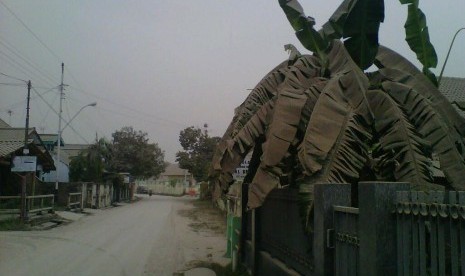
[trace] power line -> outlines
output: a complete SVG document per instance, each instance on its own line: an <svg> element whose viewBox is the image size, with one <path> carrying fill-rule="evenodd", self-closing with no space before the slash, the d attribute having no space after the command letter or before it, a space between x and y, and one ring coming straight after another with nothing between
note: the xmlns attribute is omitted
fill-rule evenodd
<svg viewBox="0 0 465 276"><path fill-rule="evenodd" d="M23 69L24 70L20 70L26 75L32 75L36 78L37 77L36 81L37 80L39 79L43 81L49 85L52 84L54 84L54 82L51 82L43 77L43 76L38 75L37 73L24 66L18 62L13 58L4 52L5 51L0 50L0 54L1 54L10 60L13 64L19 68Z"/></svg>
<svg viewBox="0 0 465 276"><path fill-rule="evenodd" d="M51 74L44 71L39 68L40 67L25 55L21 53L18 49L15 49L15 47L9 43L3 38L1 38L0 43L1 44L12 53L40 73L49 80L54 83L58 82L52 78L54 77L51 77Z"/></svg>
<svg viewBox="0 0 465 276"><path fill-rule="evenodd" d="M11 86L23 86L26 84L20 83L0 83L0 85Z"/></svg>
<svg viewBox="0 0 465 276"><path fill-rule="evenodd" d="M46 44L30 29L15 13L6 5L0 0L0 4L6 8L23 26L25 28L29 31L28 32L32 34L34 38L36 38L42 46L43 46L56 58L60 61L61 60Z"/></svg>
<svg viewBox="0 0 465 276"><path fill-rule="evenodd" d="M159 117L152 114L147 113L134 108L129 107L127 106L113 101L96 95L92 93L84 91L84 90L74 87L74 89L75 89L82 92L82 93L90 95L98 99L119 107L138 113L146 117L148 116L163 122L165 123L178 125L179 126L184 127L187 126L181 123Z"/></svg>
<svg viewBox="0 0 465 276"><path fill-rule="evenodd" d="M25 100L21 100L21 101L11 104L10 105L3 108L0 108L0 110L11 109L13 109L19 106L21 106L27 101ZM46 93L47 94L57 88L58 87L54 87L42 92L41 96L42 95L43 97ZM31 101L34 100L38 98L38 96L31 96ZM33 88L39 88L34 86L33 86Z"/></svg>
<svg viewBox="0 0 465 276"><path fill-rule="evenodd" d="M27 81L16 77L11 76L7 74L0 72L0 75L2 75L6 77L10 77L9 78L21 81L27 83Z"/></svg>
<svg viewBox="0 0 465 276"><path fill-rule="evenodd" d="M41 96L33 87L32 89L33 91L37 93L37 94L42 100L53 112L59 116L60 116L58 112ZM72 125L69 125L69 126L77 136L78 136L88 144L90 143L78 132L74 129ZM66 124L70 123L68 121L62 118L62 119Z"/></svg>

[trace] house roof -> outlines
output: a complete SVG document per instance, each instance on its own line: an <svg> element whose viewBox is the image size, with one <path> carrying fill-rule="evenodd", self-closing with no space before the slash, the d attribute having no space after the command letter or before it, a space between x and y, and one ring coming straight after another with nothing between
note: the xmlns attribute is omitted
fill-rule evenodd
<svg viewBox="0 0 465 276"><path fill-rule="evenodd" d="M455 102L463 106L465 102L465 78L449 77L442 77L439 88L440 92L451 102ZM465 117L465 112L460 110L455 104L453 106L455 107L459 114Z"/></svg>
<svg viewBox="0 0 465 276"><path fill-rule="evenodd" d="M5 122L5 121L0 118L0 128L5 128L12 127L10 125Z"/></svg>
<svg viewBox="0 0 465 276"><path fill-rule="evenodd" d="M449 100L461 101L465 101L465 78L451 77L443 77L440 84L439 89Z"/></svg>
<svg viewBox="0 0 465 276"><path fill-rule="evenodd" d="M62 153L60 157L60 158L64 163L69 164L72 158L78 155L82 152L88 149L90 145L86 144L67 144L61 148Z"/></svg>
<svg viewBox="0 0 465 276"><path fill-rule="evenodd" d="M23 143L24 145L25 128L15 128L7 127L5 128L0 128L0 142L4 142L19 141ZM30 128L28 134L30 140L30 138L31 134L35 132L35 128Z"/></svg>
<svg viewBox="0 0 465 276"><path fill-rule="evenodd" d="M53 144L57 144L58 138L58 134L39 134L42 140L46 145ZM63 147L64 143L62 137L61 140L61 144Z"/></svg>
<svg viewBox="0 0 465 276"><path fill-rule="evenodd" d="M170 164L166 167L165 171L159 176L185 176L185 175L189 176L191 174L187 171L189 170L179 168L179 165L177 164Z"/></svg>
<svg viewBox="0 0 465 276"><path fill-rule="evenodd" d="M7 128L0 128L0 157L7 158L14 154L21 154L17 152L24 147L24 142L25 128L13 128L9 127ZM45 170L55 169L52 157L43 145L43 143L34 128L29 129L27 144L32 154L38 156L42 163Z"/></svg>

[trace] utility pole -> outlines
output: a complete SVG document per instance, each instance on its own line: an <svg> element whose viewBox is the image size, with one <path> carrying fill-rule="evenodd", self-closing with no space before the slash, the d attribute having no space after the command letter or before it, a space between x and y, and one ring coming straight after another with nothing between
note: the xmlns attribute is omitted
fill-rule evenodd
<svg viewBox="0 0 465 276"><path fill-rule="evenodd" d="M7 112L9 116L9 124L11 127L11 117L13 113L13 111L12 110L8 110Z"/></svg>
<svg viewBox="0 0 465 276"><path fill-rule="evenodd" d="M28 172L26 172L25 175L22 175L21 180L22 180L21 187L21 207L20 218L22 222L26 221L27 219L27 198L26 187ZM29 153L28 145L29 127L29 118L30 102L30 98L31 82L29 79L27 86L28 90L27 97L26 123L25 130L24 142L23 155L28 155Z"/></svg>
<svg viewBox="0 0 465 276"><path fill-rule="evenodd" d="M56 178L55 189L57 193L58 191L59 177L60 154L61 146L61 135L62 129L61 131L62 111L62 102L64 98L64 86L63 82L64 78L64 63L62 63L61 66L62 72L61 76L60 93L59 115L58 133L57 150L57 155L56 174Z"/></svg>

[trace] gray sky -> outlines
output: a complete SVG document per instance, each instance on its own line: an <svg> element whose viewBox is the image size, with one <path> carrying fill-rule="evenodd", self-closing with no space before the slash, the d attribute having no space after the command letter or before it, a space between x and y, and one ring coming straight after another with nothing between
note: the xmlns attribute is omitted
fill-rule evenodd
<svg viewBox="0 0 465 276"><path fill-rule="evenodd" d="M287 57L282 45L292 43L303 53L307 52L297 40L277 1L263 0L231 0L227 1L209 0L139 0L135 1L111 0L40 0L1 0L50 50L44 46L0 3L0 72L25 80L29 80L46 101L58 110L58 89L46 91L60 83L60 63L65 62L66 99L64 103L64 118L70 118L84 105L97 101L97 108L87 107L71 124L78 134L68 127L63 134L66 143L93 142L96 134L110 138L112 132L124 126L130 126L148 133L151 142L157 142L164 151L167 161L174 161L176 152L181 149L178 140L179 131L190 125L202 127L207 122L211 134L221 136L232 118L234 108L240 104L255 85L267 72ZM431 40L435 46L439 59L438 74L442 65L453 35L461 27L465 27L465 0L448 0L440 1L424 0L419 4L427 17ZM406 6L401 6L398 1L388 0L386 4L386 18L380 33L380 43L392 48L417 64L416 59L405 42L403 25L406 17ZM24 127L26 87L1 84L0 89L0 117L16 127ZM31 126L35 126L39 132L56 133L58 126L58 117L33 91L31 106ZM465 30L457 38L445 71L446 76L465 77ZM306 13L316 19L318 27L324 23L341 1L301 0ZM16 80L0 75L0 83L17 84ZM8 110L13 112L10 118Z"/></svg>

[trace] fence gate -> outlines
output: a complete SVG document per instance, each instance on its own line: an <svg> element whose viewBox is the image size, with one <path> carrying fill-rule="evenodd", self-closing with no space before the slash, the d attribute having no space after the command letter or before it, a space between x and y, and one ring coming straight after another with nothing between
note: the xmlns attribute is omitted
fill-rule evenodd
<svg viewBox="0 0 465 276"><path fill-rule="evenodd" d="M414 275L465 275L465 192L443 192L431 191L427 193L411 191L412 192L398 192L396 201L397 225L397 275L401 276Z"/></svg>
<svg viewBox="0 0 465 276"><path fill-rule="evenodd" d="M242 259L250 274L255 275L274 275L278 276L285 275L313 275L312 251L311 248L312 244L311 237L305 234L299 213L298 198L298 193L297 189L286 188L284 189L275 189L269 194L263 206L255 210L243 213L242 255Z"/></svg>
<svg viewBox="0 0 465 276"><path fill-rule="evenodd" d="M334 222L334 230L328 230L327 235L327 246L330 248L334 248L335 252L335 268L334 266L335 275L358 275L359 271L359 248L360 242L358 234L358 221L359 209L357 208L342 206L333 206Z"/></svg>

